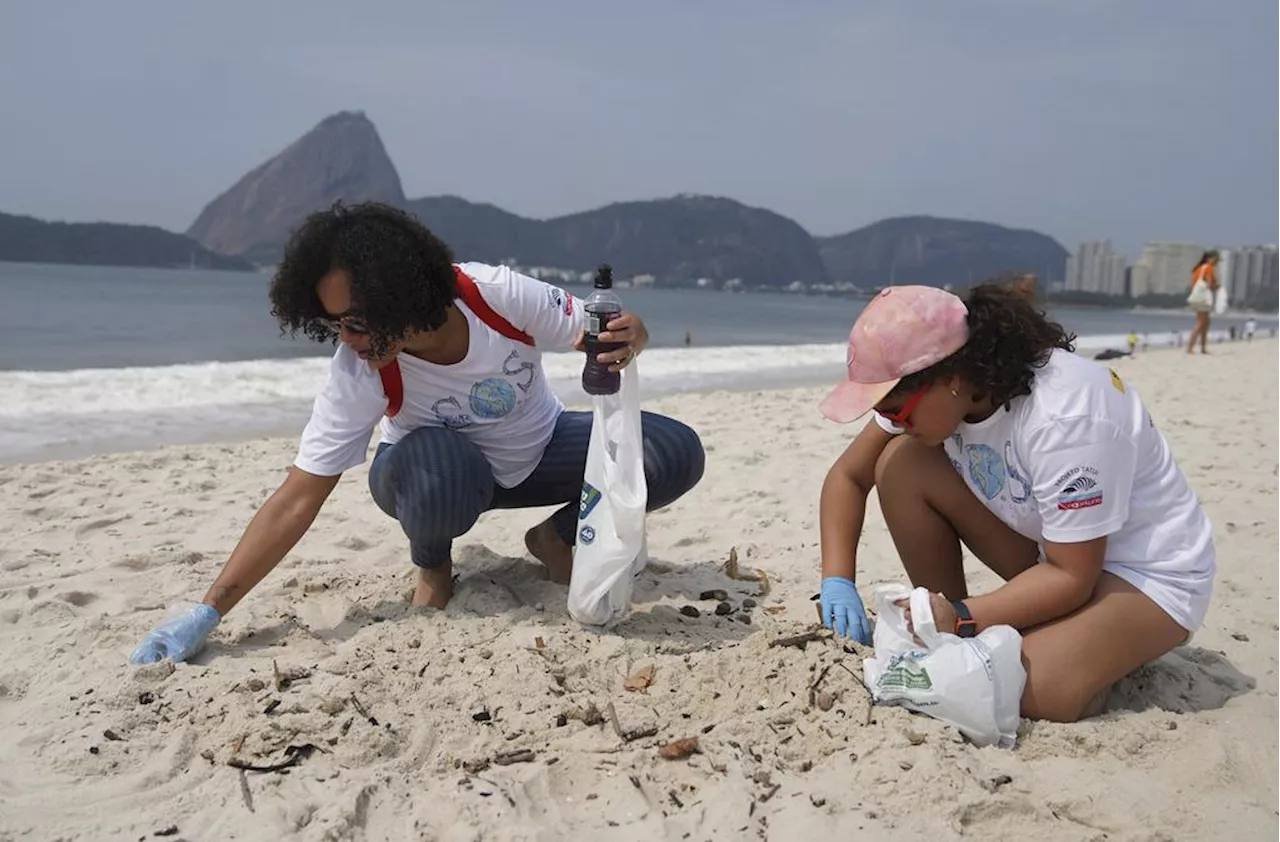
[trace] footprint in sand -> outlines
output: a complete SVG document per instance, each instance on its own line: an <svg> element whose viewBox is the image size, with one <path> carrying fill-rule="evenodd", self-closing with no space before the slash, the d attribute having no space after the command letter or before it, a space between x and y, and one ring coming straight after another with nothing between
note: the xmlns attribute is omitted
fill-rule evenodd
<svg viewBox="0 0 1280 842"><path fill-rule="evenodd" d="M161 562L149 556L140 556L128 556L112 563L112 566L132 571L139 572L150 569L160 564Z"/></svg>
<svg viewBox="0 0 1280 842"><path fill-rule="evenodd" d="M90 592L76 590L57 595L59 599L72 605L78 607L84 607L95 601L99 598L97 594Z"/></svg>
<svg viewBox="0 0 1280 842"><path fill-rule="evenodd" d="M336 594L320 593L294 604L293 613L306 627L315 632L333 631L345 622L352 621L360 622L365 619L352 601Z"/></svg>
<svg viewBox="0 0 1280 842"><path fill-rule="evenodd" d="M95 530L107 528L130 518L128 514L120 516L96 519L77 528L76 532L77 538Z"/></svg>

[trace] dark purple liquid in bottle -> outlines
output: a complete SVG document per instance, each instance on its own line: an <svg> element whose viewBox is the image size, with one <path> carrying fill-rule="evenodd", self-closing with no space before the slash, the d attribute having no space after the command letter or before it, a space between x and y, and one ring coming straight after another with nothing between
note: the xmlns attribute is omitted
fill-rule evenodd
<svg viewBox="0 0 1280 842"><path fill-rule="evenodd" d="M586 358L582 375L582 384L585 392L592 395L608 395L618 393L621 383L621 372L609 372L609 364L597 362L597 355L624 347L622 343L602 342L597 338L600 333L605 331L607 324L619 315L621 310L611 306L607 309L598 308L588 304L585 308L585 319L584 342Z"/></svg>

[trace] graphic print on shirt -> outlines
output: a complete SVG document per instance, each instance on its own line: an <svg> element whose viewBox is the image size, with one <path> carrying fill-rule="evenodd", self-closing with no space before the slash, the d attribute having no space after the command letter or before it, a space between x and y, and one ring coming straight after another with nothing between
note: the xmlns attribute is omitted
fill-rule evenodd
<svg viewBox="0 0 1280 842"><path fill-rule="evenodd" d="M988 500L994 499L1006 485L1006 468L1002 456L990 446L983 444L966 446L965 450L968 460L969 475L974 484Z"/></svg>
<svg viewBox="0 0 1280 842"><path fill-rule="evenodd" d="M573 312L573 297L565 292L564 290L553 286L548 288L547 293L549 303L551 308L561 312L566 316L571 316Z"/></svg>
<svg viewBox="0 0 1280 842"><path fill-rule="evenodd" d="M1009 480L1009 497L1014 503L1021 504L1026 502L1031 498L1032 489L1029 480L1021 474L1012 453L1012 443L1007 440L1004 445L1004 458Z"/></svg>
<svg viewBox="0 0 1280 842"><path fill-rule="evenodd" d="M517 379L516 386L523 392L527 393L531 386L535 376L535 365L528 361L522 361L518 350L512 350L503 363L502 369L503 373L509 376L517 377L527 372L527 376L522 382Z"/></svg>
<svg viewBox="0 0 1280 842"><path fill-rule="evenodd" d="M456 397L451 396L439 399L432 404L431 411L444 427L454 430L458 430L470 426L474 423L474 419L463 412L459 401Z"/></svg>
<svg viewBox="0 0 1280 842"><path fill-rule="evenodd" d="M1054 484L1059 486L1057 508L1061 510L1075 510L1094 507L1103 504L1103 492L1096 478L1098 470L1091 466L1079 466L1064 473Z"/></svg>
<svg viewBox="0 0 1280 842"><path fill-rule="evenodd" d="M951 438L955 445L956 453L964 453L964 448L963 437L959 432L955 432ZM961 463L955 458L949 456L949 460L957 473L962 479L964 476L964 469Z"/></svg>
<svg viewBox="0 0 1280 842"><path fill-rule="evenodd" d="M503 378L487 378L472 385L469 396L469 407L476 416L486 419L498 419L507 416L515 408L517 400L515 388Z"/></svg>

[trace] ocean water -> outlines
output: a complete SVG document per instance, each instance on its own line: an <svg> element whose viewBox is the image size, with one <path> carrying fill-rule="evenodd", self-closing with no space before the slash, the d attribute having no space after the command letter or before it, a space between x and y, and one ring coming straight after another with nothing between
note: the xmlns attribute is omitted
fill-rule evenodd
<svg viewBox="0 0 1280 842"><path fill-rule="evenodd" d="M312 399L323 383L331 346L282 336L268 311L268 274L0 263L0 455L0 462L75 457L96 452L270 434L295 435L305 422ZM719 388L744 389L832 382L842 376L845 340L863 301L785 295L621 289L625 304L646 319L653 345L639 361L644 395ZM1170 343L1191 324L1188 314L1059 308L1050 314L1079 335L1080 349L1121 348L1130 329L1144 335L1151 347ZM548 353L543 357L551 385L568 404L586 403L578 382L583 358L577 353ZM1217 331L1243 323L1245 316L1215 316ZM1275 318L1258 320L1263 332L1275 326ZM684 347L686 330L692 335L692 346Z"/></svg>

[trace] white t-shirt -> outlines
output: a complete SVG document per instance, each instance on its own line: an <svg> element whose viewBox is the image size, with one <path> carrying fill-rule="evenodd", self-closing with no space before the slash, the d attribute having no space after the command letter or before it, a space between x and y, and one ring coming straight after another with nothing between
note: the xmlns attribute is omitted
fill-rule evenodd
<svg viewBox="0 0 1280 842"><path fill-rule="evenodd" d="M1104 569L1134 585L1190 632L1202 625L1211 595L1216 566L1211 524L1136 391L1108 368L1064 350L1055 350L1047 364L1036 372L1031 394L1013 399L1009 410L1001 409L980 423L963 423L943 446L954 467L980 501L1015 531L1037 542L1074 543L1108 536ZM888 432L902 432L878 414L876 420Z"/></svg>
<svg viewBox="0 0 1280 842"><path fill-rule="evenodd" d="M364 462L374 427L381 423L381 441L392 445L418 427L446 427L457 431L475 443L492 467L495 480L502 487L514 487L528 477L538 463L564 406L547 383L541 363L541 350L569 350L583 325L582 301L566 291L502 266L463 262L459 267L471 277L490 308L533 339L536 347L506 337L489 327L459 298L455 303L468 322L471 343L465 359L453 365L432 364L402 352L397 356L404 387L403 406L394 418L383 417L389 405L379 374L345 345L339 345L332 359L328 379L314 403L311 417L302 435L294 465L312 474L332 477Z"/></svg>

